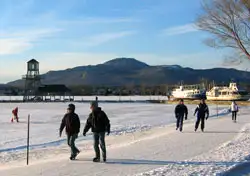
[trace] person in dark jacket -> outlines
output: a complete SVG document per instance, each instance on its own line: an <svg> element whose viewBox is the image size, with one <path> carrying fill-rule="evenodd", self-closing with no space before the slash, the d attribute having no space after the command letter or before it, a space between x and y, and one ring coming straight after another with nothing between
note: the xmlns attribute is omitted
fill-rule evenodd
<svg viewBox="0 0 250 176"><path fill-rule="evenodd" d="M177 121L176 126L176 130L180 129L178 130L182 131L183 129L183 123L184 117L185 115L185 120L187 120L188 113L188 109L187 108L185 104L184 106L184 102L182 98L179 102L179 103L175 108L175 114Z"/></svg>
<svg viewBox="0 0 250 176"><path fill-rule="evenodd" d="M67 110L68 111L64 116L61 123L60 128L59 134L60 136L61 137L63 129L66 127L67 141L67 142L71 149L71 153L70 160L75 160L76 157L80 152L76 146L75 145L75 141L78 137L78 133L80 132L80 121L79 117L75 112L75 105L73 104L69 104Z"/></svg>
<svg viewBox="0 0 250 176"><path fill-rule="evenodd" d="M195 108L194 117L197 112L197 120L195 126L195 130L196 132L199 126L201 120L201 129L203 133L205 126L205 119L207 120L209 116L209 109L207 105L206 104L204 99L202 99L199 105L198 104L196 110Z"/></svg>
<svg viewBox="0 0 250 176"><path fill-rule="evenodd" d="M103 161L106 162L106 154L105 135L106 131L108 136L110 133L110 122L105 112L101 110L100 106L99 108L96 101L95 101L91 103L91 108L92 112L90 113L88 118L83 132L83 136L86 136L86 134L90 128L92 129L94 142L94 148L96 156L93 158L93 162L100 162L100 154L99 143L102 151L102 153Z"/></svg>

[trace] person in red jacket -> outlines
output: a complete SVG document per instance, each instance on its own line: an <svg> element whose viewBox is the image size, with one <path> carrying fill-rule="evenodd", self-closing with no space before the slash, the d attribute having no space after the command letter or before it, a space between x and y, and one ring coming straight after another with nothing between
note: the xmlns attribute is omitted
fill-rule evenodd
<svg viewBox="0 0 250 176"><path fill-rule="evenodd" d="M18 107L16 107L16 108L12 110L12 116L13 114L11 121L12 122L14 122L15 119L18 123L19 122L18 117Z"/></svg>

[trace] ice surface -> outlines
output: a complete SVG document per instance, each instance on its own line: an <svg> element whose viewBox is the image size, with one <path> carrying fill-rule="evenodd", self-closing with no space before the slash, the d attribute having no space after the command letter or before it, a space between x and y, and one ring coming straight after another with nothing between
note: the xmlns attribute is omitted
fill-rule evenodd
<svg viewBox="0 0 250 176"><path fill-rule="evenodd" d="M183 175L180 173L188 173L191 175L198 172L202 175L218 173L227 170L244 161L248 155L247 150L249 149L250 139L248 135L248 123L250 123L250 119L247 118L250 111L248 108L241 108L239 115L239 123L232 123L230 115L228 111L228 106L210 106L210 118L207 122L206 127L207 132L203 134L199 132L193 133L193 126L195 118L193 115L195 105L188 105L189 111L189 120L185 121L184 132L182 133L176 132L174 126L175 118L173 113L174 109L174 105L139 103L100 103L110 118L112 126L111 130L112 132L111 136L107 138L107 142L110 159L108 165L101 165L98 169L99 175L131 175L142 173L145 175L166 175L166 173L172 173L172 175ZM58 137L58 129L63 115L66 111L67 103L22 103L18 104L10 103L2 103L0 106L0 155L1 163L8 167L9 170L1 172L0 166L0 175L13 175L17 174L21 176L40 175L68 175L74 170L74 175L88 175L95 172L95 166L86 159L81 160L82 165L77 164L75 165L67 163L68 148L65 142L65 135L62 139ZM14 168L16 160L24 163L27 131L27 117L29 113L31 116L31 161L38 164L30 166L29 175L24 168ZM78 144L84 152L79 156L80 159L92 157L92 140L90 132L86 138L81 136L77 141ZM80 116L82 125L81 132L87 117L90 111L88 103L76 103L76 111ZM20 108L20 123L10 123L11 110L17 106ZM52 166L59 169L55 172L50 172ZM241 130L241 134L237 132Z"/></svg>

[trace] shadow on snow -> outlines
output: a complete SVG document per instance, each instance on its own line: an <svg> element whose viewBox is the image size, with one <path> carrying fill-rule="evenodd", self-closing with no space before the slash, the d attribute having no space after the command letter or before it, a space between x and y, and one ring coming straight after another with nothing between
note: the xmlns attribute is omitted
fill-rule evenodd
<svg viewBox="0 0 250 176"><path fill-rule="evenodd" d="M176 165L208 165L225 166L230 166L238 164L241 164L245 162L235 162L217 161L211 161L207 162L199 161L169 161L151 160L145 160L127 159L107 159L109 160L105 163L108 164L112 164L117 165L115 164L122 165L171 165L169 164ZM80 159L82 158L75 160L81 162L85 162L84 161L92 162L92 160L88 159Z"/></svg>

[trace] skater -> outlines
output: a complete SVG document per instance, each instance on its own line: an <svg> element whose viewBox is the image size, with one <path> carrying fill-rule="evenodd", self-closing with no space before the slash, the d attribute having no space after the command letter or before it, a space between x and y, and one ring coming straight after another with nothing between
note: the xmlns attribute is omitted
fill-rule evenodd
<svg viewBox="0 0 250 176"><path fill-rule="evenodd" d="M16 108L12 110L12 115L11 122L13 123L15 119L18 123L19 122L18 115L18 107L16 107Z"/></svg>
<svg viewBox="0 0 250 176"><path fill-rule="evenodd" d="M236 102L234 101L232 101L231 107L232 117L232 122L233 120L236 124L237 113L239 108Z"/></svg>
<svg viewBox="0 0 250 176"><path fill-rule="evenodd" d="M197 112L197 120L195 126L195 130L196 132L199 126L200 122L201 120L201 128L202 132L204 132L205 124L205 119L207 120L209 116L209 110L207 105L206 104L204 99L202 99L200 103L195 110L194 115L194 117Z"/></svg>
<svg viewBox="0 0 250 176"><path fill-rule="evenodd" d="M70 160L75 160L76 157L80 152L75 145L75 141L78 137L78 133L80 132L80 121L78 116L75 112L75 105L73 104L69 104L67 109L67 113L64 116L61 123L60 128L59 134L60 136L61 137L64 127L66 127L67 141L68 144L71 149L71 153Z"/></svg>
<svg viewBox="0 0 250 176"><path fill-rule="evenodd" d="M106 162L106 157L107 159L106 152L105 137L105 133L106 131L108 136L110 132L110 122L105 112L101 110L100 106L99 108L96 101L95 101L91 103L91 107L92 112L90 113L88 118L83 132L83 136L86 136L86 134L91 127L93 134L95 157L93 158L93 162L100 162L100 154L99 143L102 151L102 153L103 161Z"/></svg>
<svg viewBox="0 0 250 176"><path fill-rule="evenodd" d="M183 130L183 126L184 114L185 116L185 120L187 120L188 113L188 109L187 108L185 104L184 106L184 102L182 98L179 102L179 103L175 108L175 114L177 121L176 126L176 130L180 129L178 130L182 131Z"/></svg>

